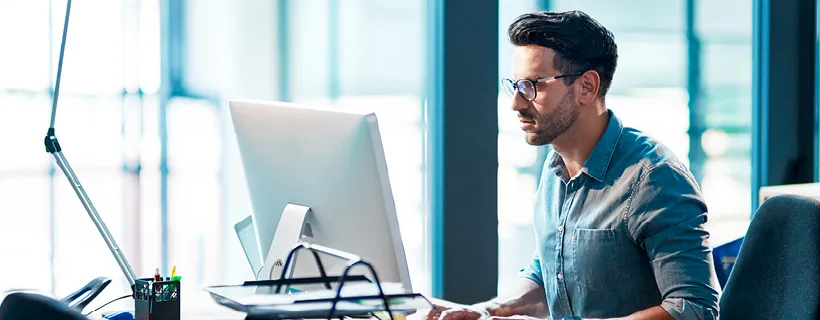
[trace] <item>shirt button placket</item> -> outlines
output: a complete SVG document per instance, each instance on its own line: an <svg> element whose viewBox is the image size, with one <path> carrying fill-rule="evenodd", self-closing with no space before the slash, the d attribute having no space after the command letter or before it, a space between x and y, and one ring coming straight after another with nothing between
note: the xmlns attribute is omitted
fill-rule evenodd
<svg viewBox="0 0 820 320"><path fill-rule="evenodd" d="M562 274L563 268L563 234L564 226L560 224L557 228L559 241L558 242L558 263L557 265L558 269L557 278L559 282L563 279L563 272Z"/></svg>
<svg viewBox="0 0 820 320"><path fill-rule="evenodd" d="M563 281L564 276L563 271L563 249L565 224L570 213L571 201L572 203L571 196L574 192L575 182L572 181L566 185L564 201L562 205L562 216L558 219L557 234L557 251L556 278L559 301L567 298L562 296L566 292Z"/></svg>
<svg viewBox="0 0 820 320"><path fill-rule="evenodd" d="M557 273L556 277L560 287L561 286L560 282L562 282L563 278L563 241L564 236L563 232L564 228L564 224L569 214L570 205L569 196L571 192L569 188L566 193L565 200L563 204L562 209L563 213L561 218L559 219L557 229L558 234L557 239L557 254L558 252L557 261Z"/></svg>

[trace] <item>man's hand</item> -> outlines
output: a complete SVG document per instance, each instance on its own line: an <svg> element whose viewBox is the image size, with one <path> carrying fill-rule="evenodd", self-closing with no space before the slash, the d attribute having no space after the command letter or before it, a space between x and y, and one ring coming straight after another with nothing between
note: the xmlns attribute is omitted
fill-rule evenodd
<svg viewBox="0 0 820 320"><path fill-rule="evenodd" d="M450 308L439 306L435 306L426 316L425 320L485 320L490 319L490 314L487 310L471 307L460 307Z"/></svg>
<svg viewBox="0 0 820 320"><path fill-rule="evenodd" d="M449 308L437 305L434 304L434 308L430 310L425 317L424 320L438 320L443 312L449 309Z"/></svg>
<svg viewBox="0 0 820 320"><path fill-rule="evenodd" d="M529 316L519 315L514 315L516 316L502 317L491 317L487 320L544 320L542 319L541 319Z"/></svg>
<svg viewBox="0 0 820 320"><path fill-rule="evenodd" d="M517 282L513 292L506 298L499 298L489 301L472 305L463 305L437 299L430 299L434 307L426 316L424 320L487 320L494 316L512 316L508 319L520 320L529 319L540 319L518 315L527 315L539 317L547 317L549 312L546 306L546 300L544 288L533 280L522 278ZM504 318L495 318L499 320Z"/></svg>

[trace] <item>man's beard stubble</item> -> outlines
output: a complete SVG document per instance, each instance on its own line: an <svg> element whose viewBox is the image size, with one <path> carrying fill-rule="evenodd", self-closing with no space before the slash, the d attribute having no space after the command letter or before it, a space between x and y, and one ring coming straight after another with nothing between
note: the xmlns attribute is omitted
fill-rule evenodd
<svg viewBox="0 0 820 320"><path fill-rule="evenodd" d="M538 130L533 133L527 133L527 141L530 145L537 146L547 145L553 143L555 139L565 133L574 122L578 119L580 111L577 105L573 102L575 97L574 91L572 90L565 94L559 102L556 108L550 113L541 115L536 120L532 115L522 114L521 116L527 119L531 119L535 120Z"/></svg>

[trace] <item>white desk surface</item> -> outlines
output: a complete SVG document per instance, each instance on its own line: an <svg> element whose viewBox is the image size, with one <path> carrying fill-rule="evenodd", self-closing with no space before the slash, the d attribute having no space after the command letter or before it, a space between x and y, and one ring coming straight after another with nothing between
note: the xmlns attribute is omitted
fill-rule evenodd
<svg viewBox="0 0 820 320"><path fill-rule="evenodd" d="M203 307L199 307L195 309L183 309L181 312L181 319L202 320L242 320L245 318L245 314L240 312L234 311L231 309L214 304ZM104 319L101 312L96 312L88 317L95 320Z"/></svg>
<svg viewBox="0 0 820 320"><path fill-rule="evenodd" d="M242 320L245 318L245 314L214 303L192 309L185 309L181 310L181 319L190 320ZM407 320L422 320L429 310L420 310L414 314L407 317ZM443 305L454 306L455 304L440 300L434 299L430 299L434 304ZM88 317L91 319L102 319L102 313L98 312Z"/></svg>

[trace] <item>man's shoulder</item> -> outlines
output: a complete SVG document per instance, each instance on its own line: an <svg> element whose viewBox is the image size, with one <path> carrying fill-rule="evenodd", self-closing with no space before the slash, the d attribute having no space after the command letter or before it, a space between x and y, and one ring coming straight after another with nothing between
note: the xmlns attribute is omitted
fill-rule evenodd
<svg viewBox="0 0 820 320"><path fill-rule="evenodd" d="M641 171L650 172L660 167L669 167L676 171L682 170L688 172L685 165L674 153L668 146L651 136L637 129L628 127L624 127L621 137L616 146L616 151L619 157L618 161L629 166L637 165L641 167Z"/></svg>
<svg viewBox="0 0 820 320"><path fill-rule="evenodd" d="M630 218L636 218L644 222L650 221L654 224L665 223L664 221L677 221L694 217L705 213L707 209L698 184L694 176L683 161L678 158L671 149L661 142L638 130L630 128L624 128L622 137L617 146L622 153L622 174L631 178L625 183L630 183L630 206L635 209L628 212ZM643 214L648 211L657 211L656 214ZM668 212L673 214L657 214L659 212Z"/></svg>

